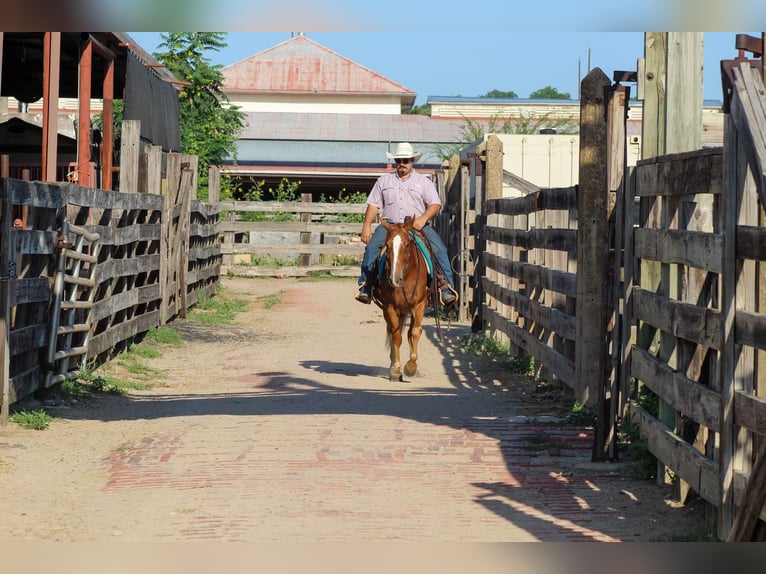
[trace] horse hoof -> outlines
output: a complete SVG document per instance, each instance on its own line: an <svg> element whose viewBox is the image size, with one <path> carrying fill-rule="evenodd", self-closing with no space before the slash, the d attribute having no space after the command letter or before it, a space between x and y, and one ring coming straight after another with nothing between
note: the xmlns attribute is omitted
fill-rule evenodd
<svg viewBox="0 0 766 574"><path fill-rule="evenodd" d="M393 371L395 370L391 370L389 374L389 378L391 382L395 382L403 380L402 379L401 371L399 370Z"/></svg>
<svg viewBox="0 0 766 574"><path fill-rule="evenodd" d="M410 377L414 376L417 372L417 363L415 362L407 362L404 368L404 374L409 377Z"/></svg>

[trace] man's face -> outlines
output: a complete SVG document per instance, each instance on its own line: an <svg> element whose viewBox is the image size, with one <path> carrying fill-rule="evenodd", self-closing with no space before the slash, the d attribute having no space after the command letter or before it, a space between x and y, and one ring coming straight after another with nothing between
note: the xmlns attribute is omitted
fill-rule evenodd
<svg viewBox="0 0 766 574"><path fill-rule="evenodd" d="M395 158L395 164L396 170L399 177L407 177L411 173L413 165L413 158Z"/></svg>

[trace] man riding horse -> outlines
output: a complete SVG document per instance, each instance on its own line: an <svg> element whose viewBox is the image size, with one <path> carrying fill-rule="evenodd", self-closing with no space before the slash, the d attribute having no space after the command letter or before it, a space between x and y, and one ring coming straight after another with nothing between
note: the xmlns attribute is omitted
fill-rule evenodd
<svg viewBox="0 0 766 574"><path fill-rule="evenodd" d="M406 218L414 217L413 228L424 235L436 261L435 279L438 283L441 303L446 307L454 305L458 298L447 250L436 230L430 224L430 220L439 213L442 204L435 186L430 179L414 170L413 165L423 154L415 151L410 143L398 143L393 154L387 153L388 159L395 162L395 172L385 174L378 178L368 197L361 237L366 246L361 267L358 290L355 299L368 305L371 301L371 287L375 263L386 237L386 229L380 225L372 233L372 224L380 210L383 219L392 224L404 223Z"/></svg>

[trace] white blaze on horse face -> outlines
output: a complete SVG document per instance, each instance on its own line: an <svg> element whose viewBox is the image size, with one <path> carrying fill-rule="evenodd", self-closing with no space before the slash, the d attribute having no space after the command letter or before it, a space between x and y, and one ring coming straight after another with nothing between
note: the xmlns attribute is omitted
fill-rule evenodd
<svg viewBox="0 0 766 574"><path fill-rule="evenodd" d="M392 244L393 250L393 255L390 279L391 284L396 286L401 284L403 279L402 264L402 237L398 235L393 238Z"/></svg>

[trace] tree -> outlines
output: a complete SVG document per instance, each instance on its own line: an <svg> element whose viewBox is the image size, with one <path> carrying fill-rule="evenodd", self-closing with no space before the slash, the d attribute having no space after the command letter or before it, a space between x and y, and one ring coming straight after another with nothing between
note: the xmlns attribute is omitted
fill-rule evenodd
<svg viewBox="0 0 766 574"><path fill-rule="evenodd" d="M158 47L165 50L152 55L184 84L180 94L180 132L181 148L184 153L199 156L198 186L200 199L207 196L208 169L210 165L221 166L227 158L237 159L237 137L242 127L245 115L238 106L234 106L222 89L224 78L221 65L212 65L204 54L209 51L218 51L225 47L225 33L215 32L183 32L162 34L163 43Z"/></svg>
<svg viewBox="0 0 766 574"><path fill-rule="evenodd" d="M479 97L485 98L502 99L515 99L519 96L513 91L502 91L494 89Z"/></svg>
<svg viewBox="0 0 766 574"><path fill-rule="evenodd" d="M560 93L556 88L549 86L544 87L546 88L539 89L531 93L529 97L531 99L554 99L571 100L571 96L570 93Z"/></svg>
<svg viewBox="0 0 766 574"><path fill-rule="evenodd" d="M402 107L402 114L418 115L431 116L431 104L423 104L421 105L414 105L410 106L404 105Z"/></svg>

